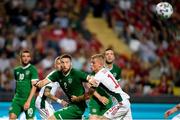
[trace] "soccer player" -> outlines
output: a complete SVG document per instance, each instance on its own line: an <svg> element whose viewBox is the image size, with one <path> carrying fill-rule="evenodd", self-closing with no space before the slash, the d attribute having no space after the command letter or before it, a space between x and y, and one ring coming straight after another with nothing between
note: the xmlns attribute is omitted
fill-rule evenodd
<svg viewBox="0 0 180 120"><path fill-rule="evenodd" d="M89 78L89 76L85 73L80 71L73 68L72 67L72 59L70 55L66 54L65 54L61 56L61 62L62 70L60 71L55 71L53 72L45 79L44 80L37 83L36 86L41 87L50 82L58 82L65 93L69 99L70 102L67 107L64 108L57 111L51 116L48 118L49 120L62 119L81 119L82 116L85 110L86 106L85 98L90 96L88 96L84 95L85 91L85 90L82 83L87 81ZM75 96L80 96L83 95L84 99L81 101L78 100L74 101L73 98Z"/></svg>
<svg viewBox="0 0 180 120"><path fill-rule="evenodd" d="M53 82L49 83L43 87L41 89L37 98L36 99L36 107L38 110L40 114L41 119L43 119L43 120L48 118L49 116L53 115L53 114L55 111L51 103L52 103L52 100L56 101L60 104L64 106L68 105L67 104L67 102L63 100L61 100L56 97L55 98L55 94L58 88L60 87L58 82ZM55 65L54 63L55 69L60 71L61 69L61 64L60 57L57 57L55 60Z"/></svg>
<svg viewBox="0 0 180 120"><path fill-rule="evenodd" d="M107 94L105 90L104 90L100 87L99 86L96 90L96 91L99 95L94 96L93 95L90 99L89 106L90 112L90 116L89 118L90 120L97 119L97 115L100 116L104 114L110 107L111 109L112 104L112 100L110 96ZM113 49L109 48L107 48L104 53L105 59L105 67L111 72L118 82L120 81L121 70L118 66L114 64L115 57ZM101 97L98 97L100 94Z"/></svg>
<svg viewBox="0 0 180 120"><path fill-rule="evenodd" d="M113 75L116 79L116 81L117 79L119 83L121 75L121 70L115 63L114 65L115 55L114 50L111 48L107 48L104 53L105 61L105 66L108 70L109 68L109 70Z"/></svg>
<svg viewBox="0 0 180 120"><path fill-rule="evenodd" d="M14 97L12 101L12 104L10 108L9 109L9 119L17 119L22 112L24 111L26 116L26 119L33 119L33 118L35 114L35 100L34 95L36 91L36 87L32 86L37 82L38 78L38 73L36 67L30 64L31 58L31 54L29 50L22 50L20 53L20 58L21 66L15 68L14 71L14 75L16 82L16 89Z"/></svg>
<svg viewBox="0 0 180 120"><path fill-rule="evenodd" d="M178 104L172 108L166 111L164 117L166 118L172 114L178 111L179 109L180 111L180 103ZM172 120L180 120L180 112L178 115L174 116Z"/></svg>
<svg viewBox="0 0 180 120"><path fill-rule="evenodd" d="M119 84L111 72L105 68L104 67L104 56L100 54L97 54L91 57L91 68L94 73L95 71L95 76L90 78L89 82L93 81L93 84L95 80L96 81L98 85L94 87L100 86L107 92L117 100L117 102L109 109L104 113L102 118L107 119L117 119L132 120L131 110L130 105L129 98L131 97L124 92L122 90Z"/></svg>

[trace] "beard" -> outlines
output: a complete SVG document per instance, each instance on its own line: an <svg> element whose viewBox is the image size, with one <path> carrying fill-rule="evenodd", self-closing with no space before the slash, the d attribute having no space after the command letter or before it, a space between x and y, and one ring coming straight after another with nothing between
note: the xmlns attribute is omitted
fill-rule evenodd
<svg viewBox="0 0 180 120"><path fill-rule="evenodd" d="M112 64L114 62L112 61L107 61L106 59L106 64Z"/></svg>

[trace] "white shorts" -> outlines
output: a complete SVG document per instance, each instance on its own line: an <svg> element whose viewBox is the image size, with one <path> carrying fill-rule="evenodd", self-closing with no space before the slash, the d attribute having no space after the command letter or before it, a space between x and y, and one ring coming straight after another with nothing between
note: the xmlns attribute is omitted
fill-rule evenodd
<svg viewBox="0 0 180 120"><path fill-rule="evenodd" d="M121 120L119 119L124 120L132 120L132 116L131 112L130 103L128 99L124 99L121 103L118 103L114 105L108 110L105 112L103 116L104 116L109 119L117 120Z"/></svg>
<svg viewBox="0 0 180 120"><path fill-rule="evenodd" d="M53 114L55 111L51 103L50 103L46 101L45 102L45 108L41 109L40 105L41 107L41 98L39 95L36 99L36 101L35 105L38 110L40 114L41 119L43 119L43 120L48 118L49 116L53 115Z"/></svg>
<svg viewBox="0 0 180 120"><path fill-rule="evenodd" d="M172 120L180 120L180 112L179 114L173 117Z"/></svg>

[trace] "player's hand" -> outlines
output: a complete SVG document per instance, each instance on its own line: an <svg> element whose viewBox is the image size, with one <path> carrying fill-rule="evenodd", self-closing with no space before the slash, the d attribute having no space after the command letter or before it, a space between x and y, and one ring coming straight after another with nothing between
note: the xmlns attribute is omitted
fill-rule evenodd
<svg viewBox="0 0 180 120"><path fill-rule="evenodd" d="M107 98L103 96L102 96L98 98L100 102L104 104L105 105L107 105L109 102L108 98Z"/></svg>
<svg viewBox="0 0 180 120"><path fill-rule="evenodd" d="M71 101L74 102L79 102L84 100L84 96L83 95L81 96L76 96L72 95L71 97Z"/></svg>
<svg viewBox="0 0 180 120"><path fill-rule="evenodd" d="M23 107L24 107L24 110L28 110L30 106L30 102L28 101L26 101L26 102Z"/></svg>
<svg viewBox="0 0 180 120"><path fill-rule="evenodd" d="M89 84L93 87L97 87L98 86L98 82L95 80L93 76L92 75L88 81Z"/></svg>

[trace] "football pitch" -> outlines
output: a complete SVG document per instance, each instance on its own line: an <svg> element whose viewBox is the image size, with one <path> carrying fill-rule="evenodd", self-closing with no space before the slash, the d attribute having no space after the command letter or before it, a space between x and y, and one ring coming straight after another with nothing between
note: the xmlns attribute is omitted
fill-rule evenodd
<svg viewBox="0 0 180 120"><path fill-rule="evenodd" d="M150 120L159 119L157 120L163 119L164 113L166 110L174 106L176 104L142 104L138 103L138 104L133 103L131 106L133 118L135 120L139 120L139 119L143 120L143 119L145 120L150 119L148 120L152 119ZM11 104L10 102L0 102L0 120L8 120L8 109ZM53 106L54 106L56 110L60 108L61 107L57 104L53 104ZM36 115L35 119L40 119L38 112L36 110ZM170 119L177 114L177 113L172 115L168 118ZM89 112L87 111L84 113L86 114Z"/></svg>

